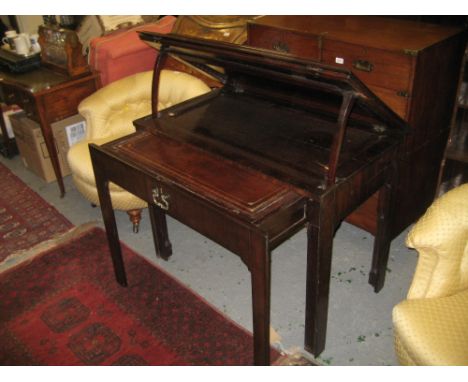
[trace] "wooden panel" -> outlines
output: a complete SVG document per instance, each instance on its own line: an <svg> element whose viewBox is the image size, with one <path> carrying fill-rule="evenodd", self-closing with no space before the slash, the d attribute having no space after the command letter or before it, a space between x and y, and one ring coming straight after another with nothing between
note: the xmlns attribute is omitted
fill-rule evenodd
<svg viewBox="0 0 468 382"><path fill-rule="evenodd" d="M96 91L96 86L94 78L92 79L81 83L77 83L70 87L64 87L60 88L55 91L48 93L43 96L44 104L48 106L45 111L49 122L54 122L63 119L72 115L76 112L78 105L82 100Z"/></svg>
<svg viewBox="0 0 468 382"><path fill-rule="evenodd" d="M460 28L435 25L427 23L422 23L383 17L367 16L318 16L304 15L302 16L265 16L249 22L266 28L271 27L283 30L294 31L315 35L323 35L326 39L344 42L350 44L356 44L372 48L398 52L409 51L421 51L439 41L446 39L459 33ZM248 32L252 31L250 24Z"/></svg>
<svg viewBox="0 0 468 382"><path fill-rule="evenodd" d="M412 76L411 68L414 57L404 54L402 51L397 53L387 51L380 49L371 48L361 45L350 44L339 41L332 41L325 37L323 44L323 49L322 58L324 63L335 65L342 65L353 72L358 78L368 85L373 85L397 91L405 91L410 93L410 88Z"/></svg>
<svg viewBox="0 0 468 382"><path fill-rule="evenodd" d="M259 26L250 23L249 27L250 31L249 38L249 45L291 54L315 60L320 60L320 52L318 36L307 35L291 31L284 31L274 28Z"/></svg>
<svg viewBox="0 0 468 382"><path fill-rule="evenodd" d="M399 95L395 90L383 88L378 86L371 86L371 85L367 87L384 102L388 106L397 114L401 117L406 120L408 119L409 105L411 98L403 95Z"/></svg>

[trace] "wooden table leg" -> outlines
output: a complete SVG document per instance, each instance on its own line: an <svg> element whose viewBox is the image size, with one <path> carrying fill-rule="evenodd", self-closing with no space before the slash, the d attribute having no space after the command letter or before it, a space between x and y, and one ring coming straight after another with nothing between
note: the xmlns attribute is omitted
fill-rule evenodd
<svg viewBox="0 0 468 382"><path fill-rule="evenodd" d="M251 250L252 260L249 268L251 273L252 287L253 320L254 360L254 365L270 365L270 339L269 335L270 319L270 287L271 282L270 277L271 268L270 255L266 238L260 235L251 234Z"/></svg>
<svg viewBox="0 0 468 382"><path fill-rule="evenodd" d="M378 292L383 288L384 284L387 267L390 246L391 242L390 227L392 209L392 183L389 181L380 189L378 203L377 220L378 218L376 235L375 237L371 270L369 274L369 283L374 287L374 291Z"/></svg>
<svg viewBox="0 0 468 382"><path fill-rule="evenodd" d="M172 254L172 246L169 239L167 226L166 215L164 211L160 208L150 203L148 205L149 214L151 222L152 229L155 248L156 253L157 257L162 258L167 261Z"/></svg>
<svg viewBox="0 0 468 382"><path fill-rule="evenodd" d="M104 223L115 274L118 283L123 286L127 286L127 279L123 260L114 211L112 205L109 189L109 182L104 171L100 170L105 167L98 164L99 158L91 146L90 151L99 199Z"/></svg>
<svg viewBox="0 0 468 382"><path fill-rule="evenodd" d="M319 355L325 348L328 313L329 288L330 280L333 241L335 226L333 219L334 213L334 201L332 197L326 197L321 205L316 204L309 208L310 213L309 224L307 230L308 239L307 258L306 301L305 336L305 341L304 348L315 356Z"/></svg>

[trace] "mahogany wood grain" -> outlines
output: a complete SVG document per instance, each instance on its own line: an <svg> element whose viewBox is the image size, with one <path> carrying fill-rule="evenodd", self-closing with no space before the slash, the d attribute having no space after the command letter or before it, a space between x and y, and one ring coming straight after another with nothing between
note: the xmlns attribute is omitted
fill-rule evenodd
<svg viewBox="0 0 468 382"><path fill-rule="evenodd" d="M384 186L388 192L380 192L378 233L373 255L375 272L371 281L377 289L383 283L390 240L387 215L392 207L390 199L393 163L406 126L405 122L378 100L348 71L338 70L252 48L144 32L143 39L164 46L160 54L179 54L183 59L205 65L222 65L225 73L225 87L134 121L137 132L101 146L89 145L117 280L123 285L126 280L107 183L113 182L149 203L156 255L167 259L171 252L165 216L169 215L238 255L252 275L252 294L254 361L257 365L269 364L269 338L271 271L271 251L301 229L308 225L306 321L305 347L317 355L324 349L326 337L328 298L334 232L342 220L366 199Z"/></svg>
<svg viewBox="0 0 468 382"><path fill-rule="evenodd" d="M76 114L78 105L82 100L96 91L100 86L99 73L92 73L76 77L71 77L42 67L32 71L20 74L16 74L0 71L0 86L5 97L4 101L8 104L16 104L25 110L28 117L39 122L46 146L49 153L61 196L65 196L65 189L51 126L52 123Z"/></svg>
<svg viewBox="0 0 468 382"><path fill-rule="evenodd" d="M419 217L431 203L435 195L446 136L442 133L449 130L462 58L466 42L466 32L459 27L439 25L392 18L371 16L265 16L248 22L248 45L286 52L295 56L314 59L321 63L348 68L361 80L387 105L408 122L412 129L405 139L398 166L400 175L396 189L398 202L391 226L392 238L396 236ZM367 201L346 220L376 235L377 230L377 195ZM438 139L445 139L442 145L437 144ZM406 177L411 171L412 177ZM414 169L408 170L408 165Z"/></svg>

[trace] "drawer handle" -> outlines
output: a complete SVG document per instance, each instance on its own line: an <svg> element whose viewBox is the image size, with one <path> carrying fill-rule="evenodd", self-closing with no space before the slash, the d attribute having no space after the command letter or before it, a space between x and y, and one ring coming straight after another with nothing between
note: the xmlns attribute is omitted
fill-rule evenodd
<svg viewBox="0 0 468 382"><path fill-rule="evenodd" d="M358 70L369 72L371 72L373 69L374 65L368 61L362 60L357 60L353 62L353 67Z"/></svg>
<svg viewBox="0 0 468 382"><path fill-rule="evenodd" d="M160 187L153 188L152 193L152 197L155 204L162 209L166 211L169 209L169 201L170 197L169 195L164 193L162 189L162 187L158 186Z"/></svg>
<svg viewBox="0 0 468 382"><path fill-rule="evenodd" d="M273 45L272 46L275 51L277 51L285 53L289 53L289 48L288 44L280 41L273 43Z"/></svg>

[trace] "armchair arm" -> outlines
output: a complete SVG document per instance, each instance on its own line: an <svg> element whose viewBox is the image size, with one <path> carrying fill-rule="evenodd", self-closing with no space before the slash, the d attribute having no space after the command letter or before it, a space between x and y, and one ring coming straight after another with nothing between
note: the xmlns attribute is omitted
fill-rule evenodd
<svg viewBox="0 0 468 382"><path fill-rule="evenodd" d="M408 294L408 299L415 298L427 298L448 296L468 287L468 183L450 191L435 201L420 220L413 227L407 238L407 245L417 250L419 254L418 264Z"/></svg>

